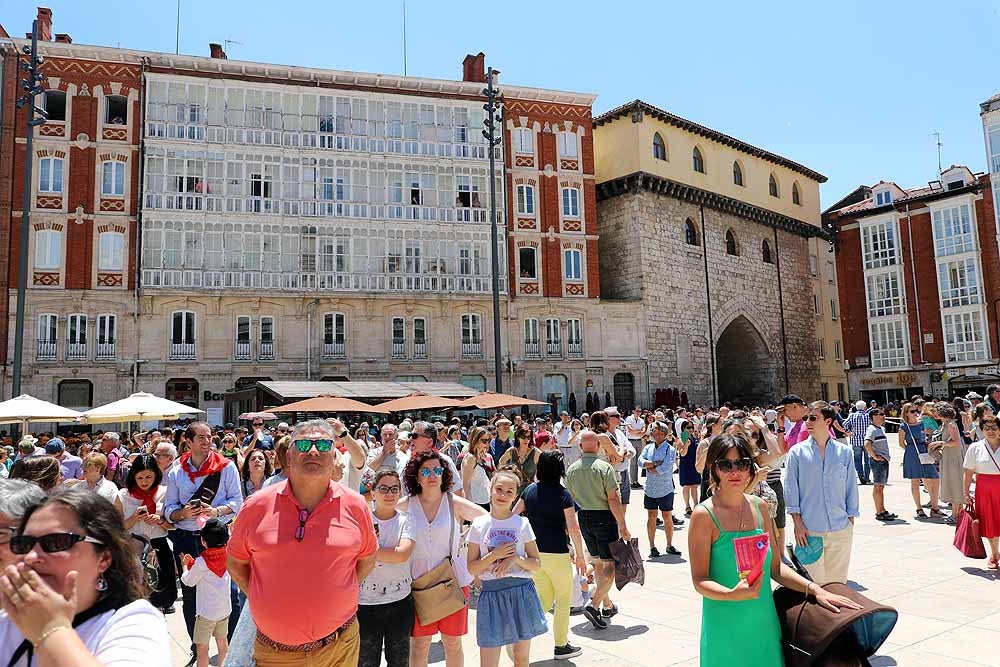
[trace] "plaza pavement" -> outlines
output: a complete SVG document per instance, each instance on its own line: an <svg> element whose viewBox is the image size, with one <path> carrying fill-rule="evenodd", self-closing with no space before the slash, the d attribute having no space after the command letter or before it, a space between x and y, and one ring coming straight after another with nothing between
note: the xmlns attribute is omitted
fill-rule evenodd
<svg viewBox="0 0 1000 667"><path fill-rule="evenodd" d="M856 523L850 582L871 599L893 606L901 613L896 628L872 662L874 667L964 667L1000 665L1000 577L985 569L986 561L965 559L951 544L955 529L937 521L914 521L908 481L902 479L901 454L895 454L886 495L888 509L901 517L887 526L875 520L870 486L860 487L862 515ZM675 531L675 545L682 551L682 557L662 557L645 563L646 579L644 588L631 584L612 597L622 610L608 629L596 632L583 616L572 616L570 642L584 647L583 655L570 661L553 661L551 633L532 642L531 657L533 665L664 667L668 665L698 665L701 599L691 586L685 530ZM188 642L178 601L175 614L167 616L175 666L186 663ZM641 491L633 491L627 517L632 534L639 538L644 555L648 553ZM478 665L478 652L475 642L475 611L470 612L470 632L465 638L465 665ZM431 647L431 665L444 665L444 653L438 641ZM675 503L675 516L683 516L683 502ZM661 551L664 544L662 529L657 536ZM500 665L512 664L504 654Z"/></svg>

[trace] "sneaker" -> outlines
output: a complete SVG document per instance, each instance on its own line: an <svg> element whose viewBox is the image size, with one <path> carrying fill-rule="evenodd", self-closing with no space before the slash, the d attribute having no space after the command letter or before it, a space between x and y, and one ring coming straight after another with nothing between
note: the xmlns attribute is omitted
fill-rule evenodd
<svg viewBox="0 0 1000 667"><path fill-rule="evenodd" d="M672 517L672 522L674 526L681 526L685 525L685 520L683 519L679 519L675 517Z"/></svg>
<svg viewBox="0 0 1000 667"><path fill-rule="evenodd" d="M662 520L663 519L658 518L656 520L656 525L659 526L665 525L664 524Z"/></svg>
<svg viewBox="0 0 1000 667"><path fill-rule="evenodd" d="M652 558L657 558L661 556L661 555L658 549L654 546L655 547L651 547L649 557Z"/></svg>
<svg viewBox="0 0 1000 667"><path fill-rule="evenodd" d="M668 545L664 551L667 555L677 556L681 556L681 552L672 545Z"/></svg>
<svg viewBox="0 0 1000 667"><path fill-rule="evenodd" d="M565 646L556 646L554 650L554 659L561 660L569 659L578 656L582 654L582 648L567 643Z"/></svg>
<svg viewBox="0 0 1000 667"><path fill-rule="evenodd" d="M631 482L631 489L636 490L641 489L643 488L641 484L637 482L633 482L632 484Z"/></svg>
<svg viewBox="0 0 1000 667"><path fill-rule="evenodd" d="M619 611L618 606L614 605L610 608L606 608L601 610L601 614L604 619L609 619L614 617Z"/></svg>
<svg viewBox="0 0 1000 667"><path fill-rule="evenodd" d="M602 616L600 612L591 605L587 605L583 610L583 613L590 622L591 622L595 629L606 629L608 625L607 621Z"/></svg>

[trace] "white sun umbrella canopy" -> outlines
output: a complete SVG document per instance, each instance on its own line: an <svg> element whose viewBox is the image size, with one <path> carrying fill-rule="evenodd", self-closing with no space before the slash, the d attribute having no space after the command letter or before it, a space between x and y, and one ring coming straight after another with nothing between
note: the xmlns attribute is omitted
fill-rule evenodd
<svg viewBox="0 0 1000 667"><path fill-rule="evenodd" d="M144 392L137 392L128 397L90 410L83 413L82 421L89 424L120 423L134 421L149 421L176 420L182 416L193 415L204 411Z"/></svg>
<svg viewBox="0 0 1000 667"><path fill-rule="evenodd" d="M0 424L20 423L25 424L29 422L75 422L81 417L81 413L49 402L38 399L26 394L16 397L0 403Z"/></svg>

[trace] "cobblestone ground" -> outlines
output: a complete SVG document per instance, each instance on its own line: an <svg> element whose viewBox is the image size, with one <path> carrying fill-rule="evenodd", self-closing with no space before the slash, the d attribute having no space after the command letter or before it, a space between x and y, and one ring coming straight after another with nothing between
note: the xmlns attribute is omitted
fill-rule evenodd
<svg viewBox="0 0 1000 667"><path fill-rule="evenodd" d="M903 479L898 460L891 467L890 485L886 489L887 508L902 517L888 526L875 520L870 486L860 487L862 514L856 525L850 578L855 587L869 597L897 608L900 613L899 623L872 663L876 667L900 666L971 667L1000 665L1000 577L985 569L986 561L965 559L952 545L953 528L936 521L914 521L908 481ZM583 655L570 661L552 661L553 642L550 635L532 642L532 664L595 666L599 665L663 667L667 665L698 665L701 602L690 583L685 530L675 531L675 545L683 552L681 558L665 557L646 562L645 587L630 585L613 597L622 610L608 629L596 632L582 616L571 617L571 642L585 647ZM178 601L176 613L167 617L175 666L186 663L188 642ZM630 530L640 538L640 547L647 552L641 492L635 492L628 513ZM479 664L474 631L465 638L466 665ZM431 664L444 665L444 654L438 641L431 648ZM474 611L470 615L470 627L475 628ZM661 531L658 539L661 550L664 544ZM505 655L500 664L511 665Z"/></svg>

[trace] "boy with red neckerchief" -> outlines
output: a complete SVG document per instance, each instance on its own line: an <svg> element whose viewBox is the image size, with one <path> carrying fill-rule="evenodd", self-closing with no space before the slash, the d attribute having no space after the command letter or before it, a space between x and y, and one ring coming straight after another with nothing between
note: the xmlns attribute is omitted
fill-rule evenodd
<svg viewBox="0 0 1000 667"><path fill-rule="evenodd" d="M227 634L229 617L232 611L230 596L231 577L226 570L226 545L228 541L228 529L216 519L209 519L201 530L202 552L196 559L189 554L182 554L181 558L184 568L181 578L182 583L196 588L196 615L193 639L197 653L197 667L208 667L210 640L215 637L218 650L218 664L223 664L228 650Z"/></svg>

